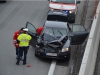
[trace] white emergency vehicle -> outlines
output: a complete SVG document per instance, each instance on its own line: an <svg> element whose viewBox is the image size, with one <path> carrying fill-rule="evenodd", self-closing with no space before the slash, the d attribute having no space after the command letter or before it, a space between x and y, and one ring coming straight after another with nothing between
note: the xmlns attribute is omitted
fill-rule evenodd
<svg viewBox="0 0 100 75"><path fill-rule="evenodd" d="M55 11L60 10L65 13L67 14L67 18L68 22L73 23L75 22L75 18L77 11L77 4L81 3L80 2L79 0L48 0L50 1L49 5L50 11Z"/></svg>
<svg viewBox="0 0 100 75"><path fill-rule="evenodd" d="M73 11L76 15L77 9L77 4L81 3L80 2L79 0L48 0L50 1L49 6L51 10L62 10L67 12L65 13L73 13Z"/></svg>

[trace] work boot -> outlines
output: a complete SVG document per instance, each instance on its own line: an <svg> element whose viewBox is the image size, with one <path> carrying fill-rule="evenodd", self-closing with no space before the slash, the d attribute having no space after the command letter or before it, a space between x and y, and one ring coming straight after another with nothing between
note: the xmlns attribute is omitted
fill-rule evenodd
<svg viewBox="0 0 100 75"><path fill-rule="evenodd" d="M20 64L16 62L16 65L18 65Z"/></svg>
<svg viewBox="0 0 100 75"><path fill-rule="evenodd" d="M26 63L23 63L23 65L26 65Z"/></svg>

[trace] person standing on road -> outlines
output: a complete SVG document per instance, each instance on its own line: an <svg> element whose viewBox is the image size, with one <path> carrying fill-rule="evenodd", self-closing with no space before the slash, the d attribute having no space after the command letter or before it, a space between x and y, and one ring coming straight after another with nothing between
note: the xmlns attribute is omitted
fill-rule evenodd
<svg viewBox="0 0 100 75"><path fill-rule="evenodd" d="M32 38L29 34L28 36L28 32L27 34L28 30L26 27L24 30L23 28L23 33L18 36L17 41L19 44L19 53L18 58L16 64L17 65L19 65L21 55L24 53L23 65L27 64L26 63L27 53L29 45L29 43Z"/></svg>
<svg viewBox="0 0 100 75"><path fill-rule="evenodd" d="M19 46L17 42L17 39L19 35L23 32L24 27L21 28L21 29L15 32L14 33L13 39L13 43L15 47L16 51L16 60L18 58L19 50ZM22 58L21 57L21 59L22 59Z"/></svg>

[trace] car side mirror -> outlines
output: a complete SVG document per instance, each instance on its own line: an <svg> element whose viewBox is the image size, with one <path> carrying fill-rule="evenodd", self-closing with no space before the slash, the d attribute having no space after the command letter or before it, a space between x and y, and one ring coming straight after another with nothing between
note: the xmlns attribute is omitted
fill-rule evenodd
<svg viewBox="0 0 100 75"><path fill-rule="evenodd" d="M87 30L87 32L90 32L90 30Z"/></svg>
<svg viewBox="0 0 100 75"><path fill-rule="evenodd" d="M82 3L80 2L82 1L77 1L77 3L76 4Z"/></svg>
<svg viewBox="0 0 100 75"><path fill-rule="evenodd" d="M71 34L70 33L70 37L73 37L75 35Z"/></svg>

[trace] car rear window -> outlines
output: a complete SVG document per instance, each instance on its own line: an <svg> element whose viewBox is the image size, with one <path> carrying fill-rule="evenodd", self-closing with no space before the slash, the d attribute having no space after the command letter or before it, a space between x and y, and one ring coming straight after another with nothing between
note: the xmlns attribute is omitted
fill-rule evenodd
<svg viewBox="0 0 100 75"><path fill-rule="evenodd" d="M67 22L67 17L62 15L48 15L47 18L48 21L56 21Z"/></svg>

